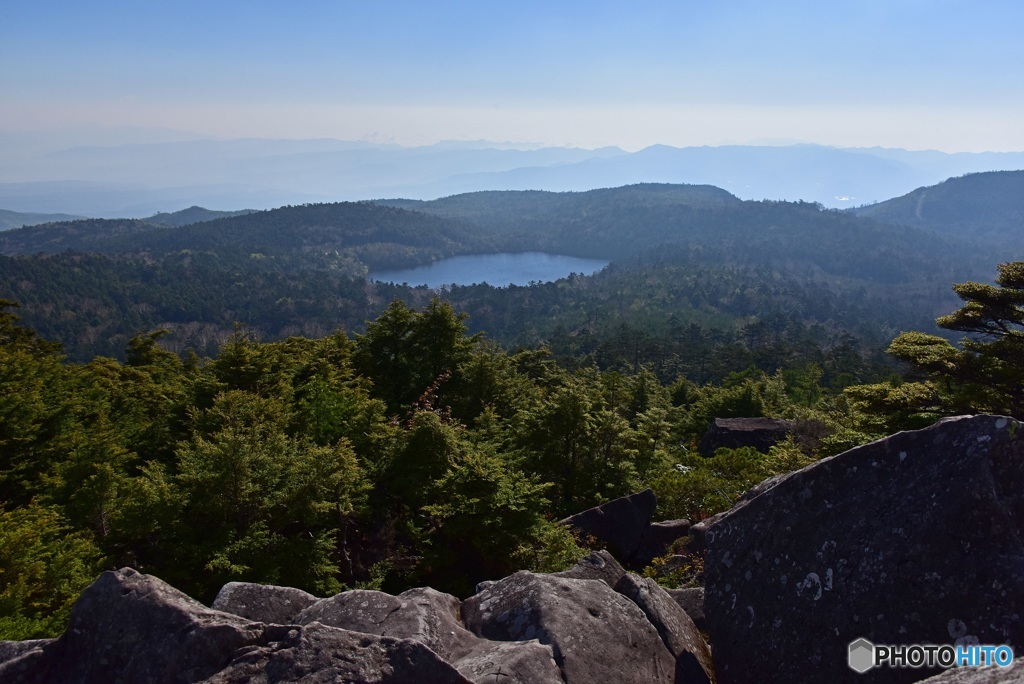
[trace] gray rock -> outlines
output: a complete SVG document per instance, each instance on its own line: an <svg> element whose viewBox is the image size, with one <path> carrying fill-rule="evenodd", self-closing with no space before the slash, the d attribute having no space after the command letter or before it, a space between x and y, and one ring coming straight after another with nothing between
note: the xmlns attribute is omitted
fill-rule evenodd
<svg viewBox="0 0 1024 684"><path fill-rule="evenodd" d="M422 643L447 660L454 660L470 652L476 645L477 637L463 627L459 616L460 602L456 597L427 588L420 588L407 591L397 597L379 591L359 590L347 591L330 598L318 601L296 616L296 624L304 625L316 622L353 631L402 639L411 639Z"/></svg>
<svg viewBox="0 0 1024 684"><path fill-rule="evenodd" d="M54 682L98 683L203 682L214 684L289 682L417 682L453 684L612 682L705 682L706 649L683 611L657 586L635 577L621 586L634 600L615 592L607 582L624 573L607 551L584 558L575 571L603 579L578 579L522 572L494 583L463 605L454 597L428 588L410 590L398 596L372 591L352 591L321 600L283 588L238 584L223 591L215 604L254 615L256 610L290 624L261 623L233 613L207 608L158 579L128 569L105 573L81 595L73 610L68 631L59 639L0 643L0 681L39 684ZM289 619L293 606L312 600L311 604Z"/></svg>
<svg viewBox="0 0 1024 684"><path fill-rule="evenodd" d="M426 684L467 684L471 683L429 648L417 641L378 636L349 631L314 623L307 626L292 629L282 640L240 653L221 671L202 681L208 684L273 684L300 681L304 684L333 684L338 681L365 684L405 684L411 682Z"/></svg>
<svg viewBox="0 0 1024 684"><path fill-rule="evenodd" d="M461 621L459 600L453 596L427 588L416 588L394 596L379 591L353 590L317 602L298 615L295 623L304 625L316 622L368 634L413 640L423 644L455 667L472 681L494 681L494 673L501 672L503 682L557 681L561 679L550 648L535 641L509 644L484 640L464 628Z"/></svg>
<svg viewBox="0 0 1024 684"><path fill-rule="evenodd" d="M433 682L439 684L466 684L470 681L428 647L417 641L363 634L314 623L306 626L267 625L206 607L154 577L127 569L105 573L83 592L73 609L68 631L59 639L51 642L25 642L19 647L4 650L21 655L0 665L0 681L29 683L72 682L87 684L203 682L217 683L268 682Z"/></svg>
<svg viewBox="0 0 1024 684"><path fill-rule="evenodd" d="M731 448L752 447L766 454L770 447L782 441L796 429L796 423L792 421L757 417L759 418L715 418L697 445L699 453L706 457L713 456L718 448Z"/></svg>
<svg viewBox="0 0 1024 684"><path fill-rule="evenodd" d="M38 639L34 640L14 641L0 641L0 663L13 659L33 650L39 650L48 644L53 642L53 639Z"/></svg>
<svg viewBox="0 0 1024 684"><path fill-rule="evenodd" d="M1024 444L1018 421L993 415L948 419L924 430L900 433L819 462L764 486L725 514L695 526L707 544L705 609L719 682L863 681L846 664L846 645L862 636L877 644L972 642L986 644L1011 644L1019 653L1024 647ZM872 670L871 681L912 682L930 674L923 669Z"/></svg>
<svg viewBox="0 0 1024 684"><path fill-rule="evenodd" d="M639 493L617 499L561 520L560 524L572 527L605 543L611 553L621 560L629 559L637 549L648 527L656 509L657 501L652 490L647 489Z"/></svg>
<svg viewBox="0 0 1024 684"><path fill-rule="evenodd" d="M478 648L457 661L455 665L460 673L477 684L564 684L561 672L554 659L552 648L535 640L508 642L496 642L480 639Z"/></svg>
<svg viewBox="0 0 1024 684"><path fill-rule="evenodd" d="M594 579L604 581L612 589L626 573L622 567L607 550L599 550L584 557L573 566L562 572L550 573L554 576L575 579Z"/></svg>
<svg viewBox="0 0 1024 684"><path fill-rule="evenodd" d="M14 684L24 682L40 682L45 681L40 674L46 671L46 660L48 647L56 640L43 638L42 640L8 641L0 641L0 682Z"/></svg>
<svg viewBox="0 0 1024 684"><path fill-rule="evenodd" d="M920 684L1024 684L1024 660L1016 660L1009 666L1004 668L998 667L973 668L967 667L953 668L941 674L922 680Z"/></svg>
<svg viewBox="0 0 1024 684"><path fill-rule="evenodd" d="M676 660L676 672L675 681L696 684L707 684L713 680L713 667L710 650L694 623L686 613L653 579L640 577L631 573L621 578L615 589L637 605L656 629L666 647Z"/></svg>
<svg viewBox="0 0 1024 684"><path fill-rule="evenodd" d="M213 675L225 667L239 649L260 645L277 634L265 626L208 608L158 579L126 569L104 573L82 593L72 610L67 631L56 641L43 645L30 670L22 673L25 682L72 682L106 684L121 682L156 683L195 682ZM9 681L4 670L0 668L0 680ZM4 668L22 659L5 663Z"/></svg>
<svg viewBox="0 0 1024 684"><path fill-rule="evenodd" d="M285 625L294 623L294 618L303 610L317 601L317 597L295 588L256 584L244 582L232 582L223 586L211 606L212 609L229 613L255 621Z"/></svg>
<svg viewBox="0 0 1024 684"><path fill-rule="evenodd" d="M687 614L691 618L698 629L702 630L706 630L706 622L704 608L704 593L705 591L703 587L688 587L690 588L672 589L666 590L669 595Z"/></svg>
<svg viewBox="0 0 1024 684"><path fill-rule="evenodd" d="M683 519L652 523L645 529L637 546L630 558L631 563L638 567L644 567L650 564L655 558L665 555L672 543L681 538L688 536L691 526L691 521Z"/></svg>
<svg viewBox="0 0 1024 684"><path fill-rule="evenodd" d="M467 629L484 638L503 641L537 640L552 647L553 654L566 682L666 682L674 681L675 662L656 630L636 604L614 591L604 581L573 579L522 571L497 582L462 604L462 616Z"/></svg>

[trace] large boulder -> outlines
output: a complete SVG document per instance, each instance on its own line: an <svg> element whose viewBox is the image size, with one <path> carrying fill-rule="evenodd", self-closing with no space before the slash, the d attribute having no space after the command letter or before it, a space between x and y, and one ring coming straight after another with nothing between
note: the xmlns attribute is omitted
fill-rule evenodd
<svg viewBox="0 0 1024 684"><path fill-rule="evenodd" d="M676 660L676 672L675 681L691 684L707 684L713 680L713 667L710 651L693 621L672 597L652 579L640 577L632 573L622 576L615 589L634 602L643 612L658 632L669 651Z"/></svg>
<svg viewBox="0 0 1024 684"><path fill-rule="evenodd" d="M729 511L695 526L693 533L707 546L705 609L719 682L863 681L847 665L848 644L862 636L875 644L950 643L1008 644L1024 650L1024 443L1017 420L986 415L947 419L922 431L904 432L849 451L764 484ZM913 669L873 669L871 681L910 682L929 676L929 671Z"/></svg>
<svg viewBox="0 0 1024 684"><path fill-rule="evenodd" d="M698 452L705 457L713 456L718 448L731 448L752 447L761 452L767 453L770 447L786 439L796 428L796 422L784 420L758 417L743 417L739 418L715 418L699 442Z"/></svg>
<svg viewBox="0 0 1024 684"><path fill-rule="evenodd" d="M43 639L41 640L9 641L0 641L0 682L18 683L23 682L40 682L45 681L44 673L47 668L47 648L55 639Z"/></svg>
<svg viewBox="0 0 1024 684"><path fill-rule="evenodd" d="M604 543L615 557L623 561L631 558L648 528L657 506L657 500L653 490L648 489L629 496L619 498L597 507L586 510L562 520L560 524L571 527Z"/></svg>
<svg viewBox="0 0 1024 684"><path fill-rule="evenodd" d="M204 684L249 684L254 682L269 684L300 682L304 684L333 684L337 682L357 682L361 684L405 684L412 682L427 684L471 684L471 680L467 679L430 649L418 641L378 636L344 630L316 623L291 630L279 641L239 653L223 670L204 680Z"/></svg>
<svg viewBox="0 0 1024 684"><path fill-rule="evenodd" d="M210 609L158 579L129 569L104 572L98 580L84 590L72 610L67 631L58 639L41 647L32 667L21 672L22 681L127 682L197 682L222 670L239 649L261 645L273 638L264 625ZM0 681L14 681L9 668L18 664L20 658L0 665Z"/></svg>
<svg viewBox="0 0 1024 684"><path fill-rule="evenodd" d="M356 681L369 683L432 682L439 684L467 684L471 682L421 642L362 634L315 623L307 626L267 625L208 608L155 577L140 574L129 568L105 573L84 591L73 608L67 632L55 641L31 642L14 652L15 657L0 663L0 681L33 683L72 682L83 684L149 683L308 682Z"/></svg>
<svg viewBox="0 0 1024 684"><path fill-rule="evenodd" d="M649 523L643 533L629 560L636 567L644 567L650 564L655 558L665 555L671 545L677 540L688 536L691 528L691 521L684 519Z"/></svg>
<svg viewBox="0 0 1024 684"><path fill-rule="evenodd" d="M668 589L667 592L686 613L691 618L698 629L706 629L706 621L704 607L704 595L705 591L703 587L689 587L677 589Z"/></svg>
<svg viewBox="0 0 1024 684"><path fill-rule="evenodd" d="M330 598L320 600L301 612L294 622L304 625L316 622L349 630L396 638L413 639L426 645L446 659L456 658L471 651L477 638L462 626L459 616L460 601L455 597L429 588L411 589L397 597L380 591L360 590L347 591Z"/></svg>
<svg viewBox="0 0 1024 684"><path fill-rule="evenodd" d="M564 578L521 571L491 585L462 604L462 615L466 627L483 638L500 641L537 640L552 647L554 657L566 682L622 682L669 683L674 681L675 661L656 630L636 604L612 589L603 581Z"/></svg>
<svg viewBox="0 0 1024 684"><path fill-rule="evenodd" d="M603 581L613 589L626 572L622 567L608 551L603 549L591 553L566 570L552 573L553 576L575 579L595 579Z"/></svg>
<svg viewBox="0 0 1024 684"><path fill-rule="evenodd" d="M672 542L688 535L691 525L689 520L675 520L651 523L657 504L657 500L653 490L647 489L638 493L619 498L563 519L560 524L568 526L603 543L617 559L631 569L639 569L649 565L655 557L665 554Z"/></svg>
<svg viewBox="0 0 1024 684"><path fill-rule="evenodd" d="M296 588L257 584L245 582L230 582L222 587L211 606L215 610L226 612L259 622L279 624L293 624L296 616L303 610L318 600L315 596Z"/></svg>
<svg viewBox="0 0 1024 684"><path fill-rule="evenodd" d="M500 672L507 684L554 681L561 681L550 647L534 641L526 641L509 644L484 640L464 628L460 615L460 602L456 597L428 588L415 588L394 596L379 591L351 590L317 602L296 616L296 623L302 625L319 623L373 635L412 640L423 644L455 667L472 681L491 681L495 672Z"/></svg>

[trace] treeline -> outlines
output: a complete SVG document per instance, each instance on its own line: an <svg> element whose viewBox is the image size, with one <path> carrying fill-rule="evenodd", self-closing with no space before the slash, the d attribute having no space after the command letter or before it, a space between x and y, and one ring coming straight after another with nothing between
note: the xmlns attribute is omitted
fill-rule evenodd
<svg viewBox="0 0 1024 684"><path fill-rule="evenodd" d="M394 591L423 584L464 595L478 582L523 568L558 569L583 553L579 543L553 520L650 485L659 494L661 518L705 516L722 509L757 480L807 463L812 456L790 443L766 456L744 449L704 459L693 452L697 440L714 416L783 416L826 426L816 454L832 453L870 438L886 427L867 420L847 394L822 386L823 369L814 363L771 374L754 369L730 375L719 385L700 385L682 376L663 383L646 367L629 374L581 363L565 368L545 348L508 352L467 330L464 317L436 298L417 311L396 300L354 340L340 332L317 339L298 337L262 344L238 328L212 358L182 357L161 348L159 331L131 339L123 362L100 356L86 363L66 363L59 348L21 325L6 301L0 325L0 639L56 634L78 590L102 569L126 565L157 574L191 594L209 601L220 585L233 580L280 583L327 595L346 586L372 586Z"/></svg>
<svg viewBox="0 0 1024 684"><path fill-rule="evenodd" d="M897 285L812 278L768 266L730 264L727 255L677 247L612 264L604 272L525 287L456 286L438 294L468 315L473 332L482 331L506 347L548 345L558 357L584 358L606 369L634 370L640 365L650 365L663 381L682 373L705 382L752 364L768 372L812 361L823 364L835 348L853 343L860 350L878 350L903 329L935 330L930 319L955 301L947 286L916 279ZM190 348L201 356L213 356L237 320L245 323L261 340L280 340L292 335L320 337L340 327L358 333L395 298L419 308L437 294L425 288L376 283L346 276L344 267L336 271L280 268L258 254L247 257L244 266L227 263L216 253L191 251L167 255L158 260L138 260L69 253L24 257L0 257L0 292L21 303L23 320L46 338L63 340L68 357L81 362L100 354L120 358L129 339L140 332L166 327L165 347L182 354ZM886 372L873 364L873 369L851 371L859 382Z"/></svg>

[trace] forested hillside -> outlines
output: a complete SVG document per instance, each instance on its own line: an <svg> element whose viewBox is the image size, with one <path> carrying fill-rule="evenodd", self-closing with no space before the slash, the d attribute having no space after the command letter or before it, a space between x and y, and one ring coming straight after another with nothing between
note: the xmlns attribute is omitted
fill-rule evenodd
<svg viewBox="0 0 1024 684"><path fill-rule="evenodd" d="M456 254L534 250L610 259L614 263L605 273L528 288L457 287L441 295L470 317L470 326L507 345L549 344L558 354L590 356L611 367L634 367L645 362L677 370L693 335L680 335L680 326L698 326L716 356L732 357L709 365L734 371L764 355L764 345L790 349L809 344L825 350L844 333L876 348L904 328L928 329L933 318L954 304L949 288L953 282L985 276L993 260L916 228L890 226L806 203L742 202L721 190L705 186L644 185L579 193L477 193L429 202L394 202L408 208L356 203L286 207L173 228L135 220L94 220L52 224L4 232L0 242L0 293L21 303L24 320L44 336L62 341L74 359L85 360L98 353L117 356L135 333L166 327L168 348L210 355L240 321L263 339L280 339L291 334L322 335L338 328L356 332L395 298L423 306L433 293L363 280L371 269L418 265Z"/></svg>
<svg viewBox="0 0 1024 684"><path fill-rule="evenodd" d="M0 230L6 230L23 227L23 226L60 221L69 221L79 219L83 217L63 214L46 214L18 212L0 209Z"/></svg>
<svg viewBox="0 0 1024 684"><path fill-rule="evenodd" d="M40 225L6 232L0 235L0 253L11 255L77 251L109 254L127 258L156 259L185 252L215 254L225 267L246 267L257 260L272 259L265 267L280 270L291 268L341 269L348 276L363 276L366 266L401 266L427 262L462 251L485 250L493 246L464 225L422 214L364 203L344 203L288 207L172 227L141 220L93 220Z"/></svg>
<svg viewBox="0 0 1024 684"><path fill-rule="evenodd" d="M1014 250L1013 256L1020 256L1024 247L1024 171L997 171L971 174L950 179L937 185L918 189L901 197L854 209L855 214L872 218L882 222L922 228L936 234L982 246L988 241L998 241L988 246L998 250Z"/></svg>

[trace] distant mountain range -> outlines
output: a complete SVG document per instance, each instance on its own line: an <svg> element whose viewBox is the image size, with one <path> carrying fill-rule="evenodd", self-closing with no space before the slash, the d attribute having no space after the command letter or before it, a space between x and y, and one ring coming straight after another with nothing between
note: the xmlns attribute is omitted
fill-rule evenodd
<svg viewBox="0 0 1024 684"><path fill-rule="evenodd" d="M193 206L186 209L170 213L161 212L143 219L145 222L159 226L177 227L224 218L249 214L255 210L243 210L230 212L209 210L198 206ZM65 214L44 214L28 213L0 210L0 231L24 227L28 227L51 223L89 220L85 217Z"/></svg>
<svg viewBox="0 0 1024 684"><path fill-rule="evenodd" d="M66 214L50 214L17 212L0 209L0 230L5 230L54 222L67 221L71 221L84 218L85 217Z"/></svg>
<svg viewBox="0 0 1024 684"><path fill-rule="evenodd" d="M616 148L585 149L554 147L528 147L482 142L454 142L415 147L332 140L207 140L69 148L0 161L0 206L11 211L140 218L197 204L217 210L266 209L286 205L399 197L424 200L483 190L580 191L640 183L708 184L723 188L741 199L805 200L841 209L886 200L956 175L984 171L1024 169L1024 153L950 153L876 148L845 149L815 145L688 147L653 146L632 153Z"/></svg>

